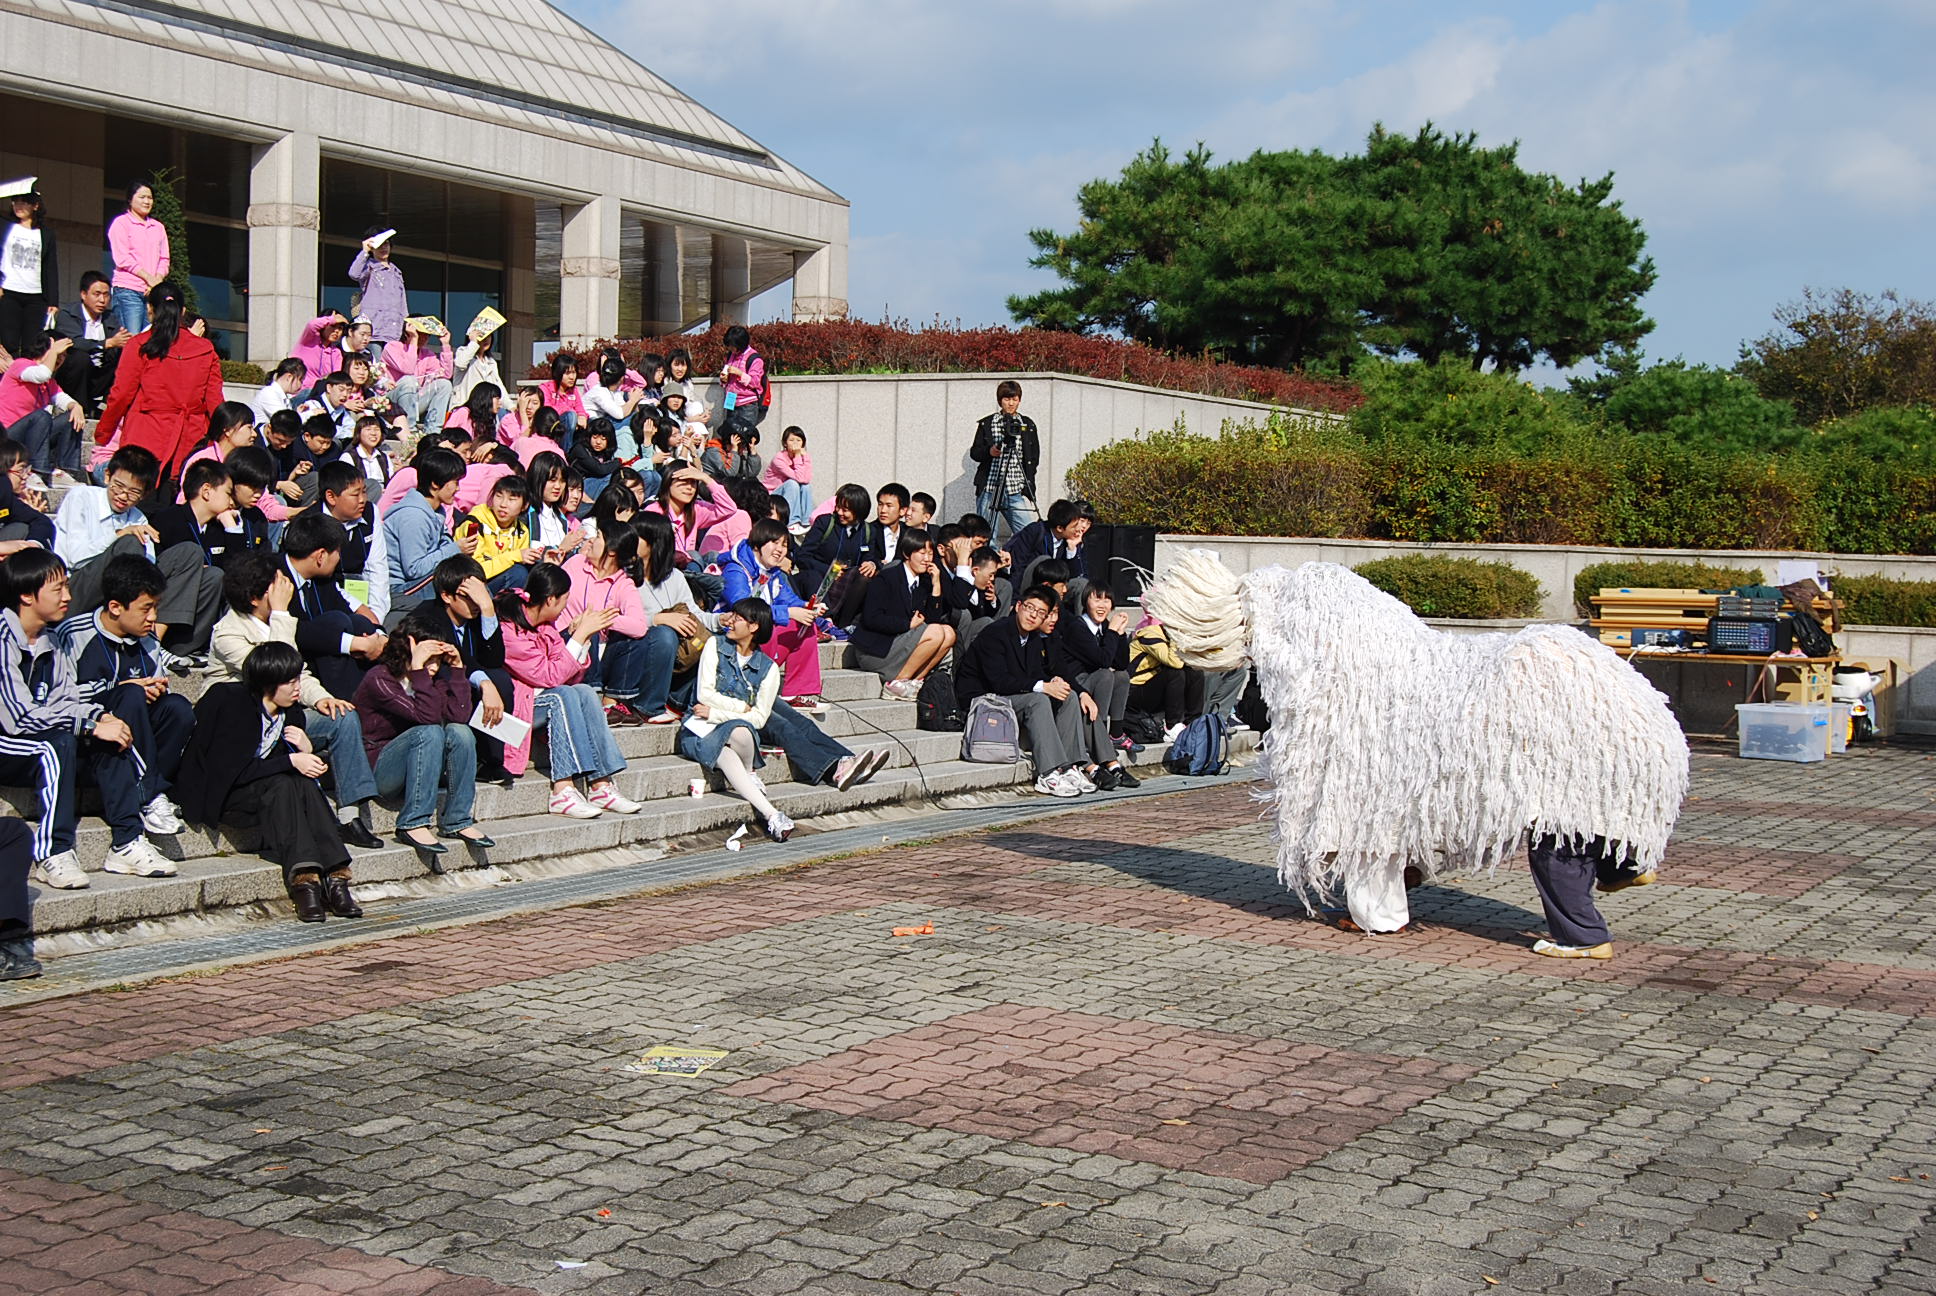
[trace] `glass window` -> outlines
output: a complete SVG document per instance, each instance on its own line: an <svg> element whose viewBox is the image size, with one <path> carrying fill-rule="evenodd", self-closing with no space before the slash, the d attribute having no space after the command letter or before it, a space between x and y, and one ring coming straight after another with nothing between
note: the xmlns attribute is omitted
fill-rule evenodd
<svg viewBox="0 0 1936 1296"><path fill-rule="evenodd" d="M187 224L187 247L190 265L190 283L194 290L199 311L211 320L241 322L247 319L248 237L246 231L190 220Z"/></svg>

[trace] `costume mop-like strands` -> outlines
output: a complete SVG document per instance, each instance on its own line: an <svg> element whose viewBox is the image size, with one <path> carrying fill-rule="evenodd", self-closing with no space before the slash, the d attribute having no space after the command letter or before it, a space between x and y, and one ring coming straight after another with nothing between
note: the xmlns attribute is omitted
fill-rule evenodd
<svg viewBox="0 0 1936 1296"><path fill-rule="evenodd" d="M1273 725L1262 741L1268 801L1275 805L1279 876L1306 904L1344 892L1355 923L1366 932L1397 931L1409 921L1403 874L1409 864L1429 878L1489 872L1528 840L1552 938L1539 952L1607 957L1609 937L1590 896L1595 874L1607 890L1653 872L1663 854L1687 786L1687 745L1662 696L1612 650L1568 626L1536 625L1512 634L1450 635L1427 627L1402 603L1339 565L1309 563L1252 572L1241 586L1251 657Z"/></svg>

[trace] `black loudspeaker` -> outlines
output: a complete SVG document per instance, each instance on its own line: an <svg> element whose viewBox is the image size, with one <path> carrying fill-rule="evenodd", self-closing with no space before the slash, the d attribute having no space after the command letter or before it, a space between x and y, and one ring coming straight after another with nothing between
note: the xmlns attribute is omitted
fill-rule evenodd
<svg viewBox="0 0 1936 1296"><path fill-rule="evenodd" d="M1153 526L1106 526L1098 524L1092 526L1084 539L1083 551L1090 580L1107 582L1119 606L1139 599L1144 582L1154 573L1156 530Z"/></svg>

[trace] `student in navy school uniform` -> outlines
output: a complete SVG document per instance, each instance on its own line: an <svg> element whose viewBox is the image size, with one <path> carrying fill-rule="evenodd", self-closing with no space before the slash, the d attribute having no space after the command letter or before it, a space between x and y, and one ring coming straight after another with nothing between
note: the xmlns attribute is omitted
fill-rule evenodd
<svg viewBox="0 0 1936 1296"><path fill-rule="evenodd" d="M230 474L230 488L233 508L219 519L216 531L208 536L212 560L225 572L236 557L246 553L273 555L273 543L277 528L260 504L277 482L275 463L270 453L257 445L235 450L224 463Z"/></svg>
<svg viewBox="0 0 1936 1296"><path fill-rule="evenodd" d="M56 643L72 660L82 702L120 719L133 735L127 745L91 737L81 740L81 767L100 790L104 817L111 829L111 847L103 867L110 872L152 877L176 875L176 866L153 849L143 833L171 837L183 829L179 808L168 796L194 725L193 706L171 690L153 631L166 579L158 565L138 555L116 555L102 574L103 607L68 618L53 633ZM196 468L221 465L202 462Z"/></svg>
<svg viewBox="0 0 1936 1296"><path fill-rule="evenodd" d="M365 674L381 654L387 639L379 624L351 606L335 576L347 540L343 525L332 517L313 512L293 516L284 532L281 548L284 563L297 588L290 609L297 619L297 647L313 673L335 698L353 698Z"/></svg>

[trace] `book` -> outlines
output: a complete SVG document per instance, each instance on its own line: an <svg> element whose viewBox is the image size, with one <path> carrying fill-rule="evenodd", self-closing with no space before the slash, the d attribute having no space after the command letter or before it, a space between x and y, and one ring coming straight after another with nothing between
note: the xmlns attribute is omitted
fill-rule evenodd
<svg viewBox="0 0 1936 1296"><path fill-rule="evenodd" d="M479 338L488 337L506 323L506 317L494 308L487 306L479 311L468 328L467 333Z"/></svg>

